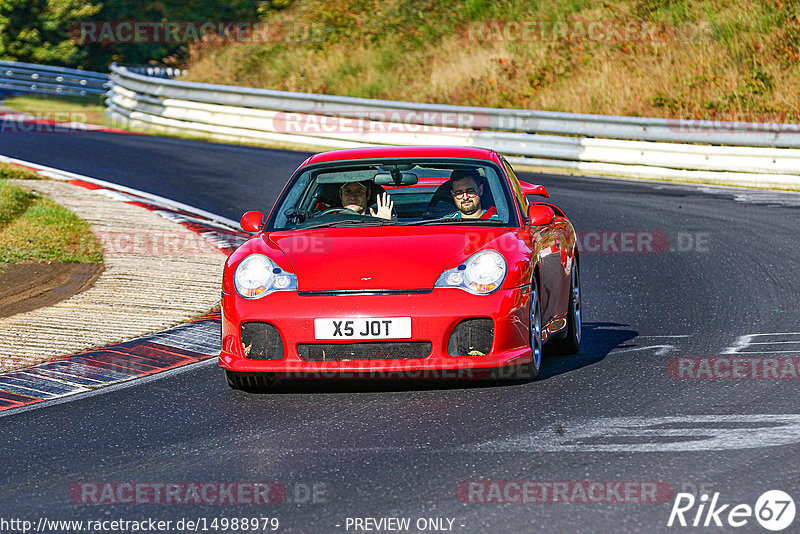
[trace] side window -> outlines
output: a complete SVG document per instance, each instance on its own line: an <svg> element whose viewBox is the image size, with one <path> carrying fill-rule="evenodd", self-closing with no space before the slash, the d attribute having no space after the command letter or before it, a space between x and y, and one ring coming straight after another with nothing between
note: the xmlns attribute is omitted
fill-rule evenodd
<svg viewBox="0 0 800 534"><path fill-rule="evenodd" d="M501 157L502 162L508 175L514 196L523 218L527 212L528 202L526 197L512 168L505 158Z"/></svg>

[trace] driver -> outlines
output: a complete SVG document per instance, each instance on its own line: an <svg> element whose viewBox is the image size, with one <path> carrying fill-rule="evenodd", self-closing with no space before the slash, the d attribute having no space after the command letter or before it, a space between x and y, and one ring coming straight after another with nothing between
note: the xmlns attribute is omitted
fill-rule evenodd
<svg viewBox="0 0 800 534"><path fill-rule="evenodd" d="M481 201L484 191L484 187L479 173L474 169L457 169L452 171L450 179L451 191L455 205L457 206L459 211L445 217L448 218L462 218L496 220L500 220L496 207L492 206L487 209L482 208Z"/></svg>
<svg viewBox="0 0 800 534"><path fill-rule="evenodd" d="M369 182L347 182L340 187L339 193L342 204L344 208L355 212L360 215L367 215L367 206L370 188ZM392 219L393 202L388 193L384 192L377 197L377 205L376 209L370 209L368 214L372 216L390 220Z"/></svg>

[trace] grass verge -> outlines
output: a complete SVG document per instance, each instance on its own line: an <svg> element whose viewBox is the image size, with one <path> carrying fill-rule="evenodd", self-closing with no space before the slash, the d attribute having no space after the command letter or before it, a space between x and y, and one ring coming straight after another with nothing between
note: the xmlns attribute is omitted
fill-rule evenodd
<svg viewBox="0 0 800 534"><path fill-rule="evenodd" d="M687 0L625 0L550 2L471 0L436 2L429 0L333 0L299 1L262 3L262 20L278 31L270 42L244 42L202 41L190 46L187 80L295 91L435 103L587 113L698 119L750 118L762 122L800 122L797 82L800 77L800 0L742 0L738 2L694 2Z"/></svg>
<svg viewBox="0 0 800 534"><path fill-rule="evenodd" d="M19 179L38 177L36 173L25 169L5 164L0 164L0 272L8 264L30 262L103 263L102 246L90 229L89 224L65 208L48 199L9 183L7 179Z"/></svg>
<svg viewBox="0 0 800 534"><path fill-rule="evenodd" d="M105 108L104 103L105 95L70 96L26 95L12 97L4 100L3 104L18 111L31 114L40 119L61 122L77 122L101 125L106 125L107 117L104 112Z"/></svg>
<svg viewBox="0 0 800 534"><path fill-rule="evenodd" d="M30 169L6 163L0 162L0 179L20 179L35 180L42 179L42 176ZM2 219L2 212L0 212L0 222Z"/></svg>

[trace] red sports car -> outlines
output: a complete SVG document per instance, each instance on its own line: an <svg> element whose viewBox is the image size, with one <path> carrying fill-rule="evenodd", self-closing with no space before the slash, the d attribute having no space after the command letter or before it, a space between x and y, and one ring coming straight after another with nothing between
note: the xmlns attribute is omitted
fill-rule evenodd
<svg viewBox="0 0 800 534"><path fill-rule="evenodd" d="M311 156L295 171L265 221L261 212L246 212L241 219L242 230L256 234L229 256L224 268L222 306L222 349L219 360L231 388L250 390L268 385L275 377L380 376L430 377L503 368L526 371L524 376L535 377L541 368L543 342L553 343L560 353L577 353L581 340L581 307L579 259L574 228L561 210L549 203L529 202L527 195L549 196L543 187L520 182L505 158L488 149L453 147L385 147L334 151Z"/></svg>

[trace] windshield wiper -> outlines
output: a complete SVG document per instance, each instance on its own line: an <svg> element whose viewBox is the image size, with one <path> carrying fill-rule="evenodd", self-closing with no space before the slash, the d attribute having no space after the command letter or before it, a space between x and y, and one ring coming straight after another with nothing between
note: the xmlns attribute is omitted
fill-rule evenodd
<svg viewBox="0 0 800 534"><path fill-rule="evenodd" d="M469 224L477 222L485 224L489 223L493 225L502 224L504 223L502 221L487 219L475 219L455 217L446 217L444 218L416 221L405 223L405 225L433 225L438 224L461 223L469 223Z"/></svg>
<svg viewBox="0 0 800 534"><path fill-rule="evenodd" d="M301 230L317 228L347 226L380 226L397 224L396 222L384 219L377 218L372 220L349 219L324 223L302 227L296 227L295 229Z"/></svg>

